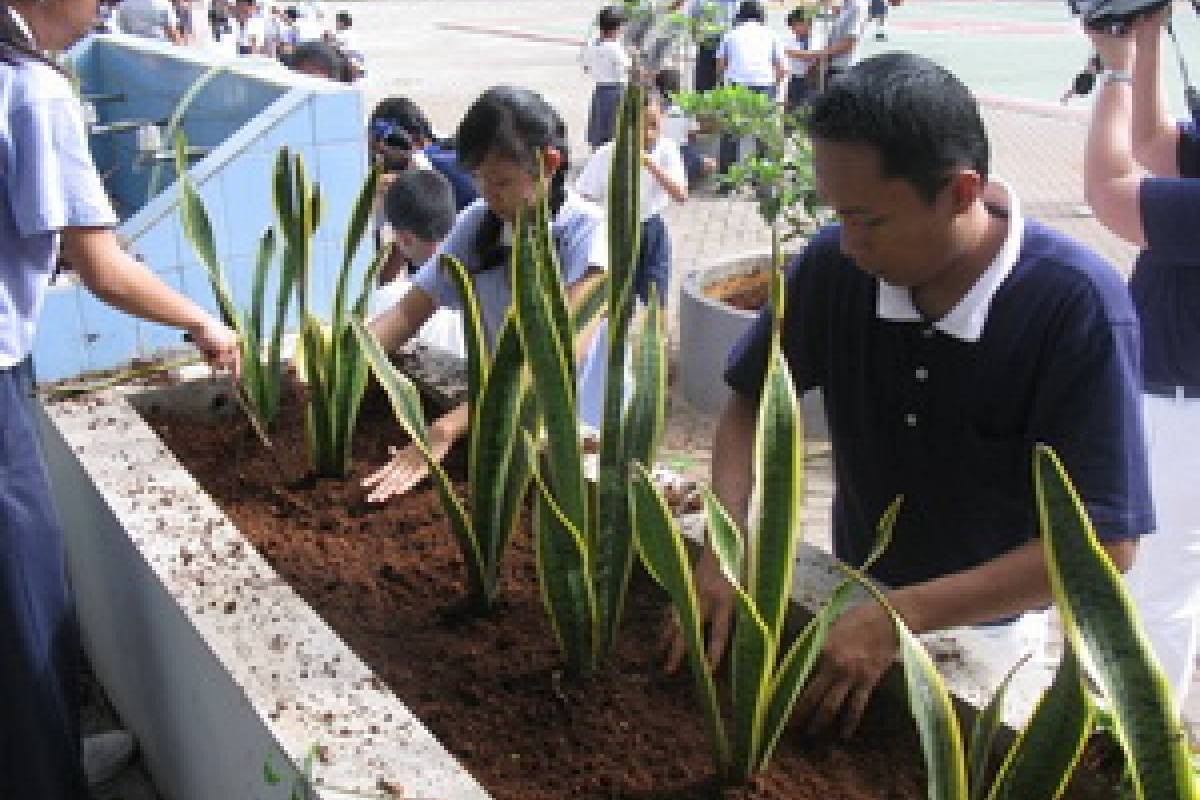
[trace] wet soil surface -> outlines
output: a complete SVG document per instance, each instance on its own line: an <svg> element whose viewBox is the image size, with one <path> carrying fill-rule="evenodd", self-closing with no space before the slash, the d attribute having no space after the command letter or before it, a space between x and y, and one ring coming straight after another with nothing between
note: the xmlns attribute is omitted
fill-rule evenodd
<svg viewBox="0 0 1200 800"><path fill-rule="evenodd" d="M501 607L483 619L463 613L463 562L435 494L426 485L381 507L366 505L359 483L403 439L381 397L371 395L364 407L348 480L310 480L299 408L290 404L274 437L276 457L268 456L242 418L218 422L151 407L144 413L166 442L271 564L307 600L498 800L618 799L671 800L720 797L729 800L915 800L924 796L924 780L911 720L901 711L872 708L860 734L851 742L807 739L789 730L765 774L748 787L717 789L705 729L688 674L664 676L657 647L665 597L639 572L633 581L619 649L611 666L586 684L574 683L560 676L560 659L541 605L527 530L517 531L504 564ZM449 465L461 475L464 470L461 453L452 452Z"/></svg>

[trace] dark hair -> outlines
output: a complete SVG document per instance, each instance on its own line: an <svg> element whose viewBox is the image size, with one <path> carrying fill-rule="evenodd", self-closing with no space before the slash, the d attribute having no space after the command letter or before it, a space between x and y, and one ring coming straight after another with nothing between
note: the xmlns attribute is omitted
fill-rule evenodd
<svg viewBox="0 0 1200 800"><path fill-rule="evenodd" d="M409 98L402 96L392 96L380 101L371 112L369 124L373 130L378 128L377 121L386 121L408 133L413 139L430 140L434 139L431 123L417 104Z"/></svg>
<svg viewBox="0 0 1200 800"><path fill-rule="evenodd" d="M349 71L348 62L339 50L326 42L318 40L308 40L297 45L289 58L288 66L297 71L304 64L312 64L318 67L328 79L343 82L349 82Z"/></svg>
<svg viewBox="0 0 1200 800"><path fill-rule="evenodd" d="M679 70L673 67L669 67L658 70L654 79L655 88L666 97L670 97L678 93L681 88L681 76Z"/></svg>
<svg viewBox="0 0 1200 800"><path fill-rule="evenodd" d="M788 12L785 21L786 25L790 27L795 24L801 22L807 23L812 21L813 14L810 10L803 7L797 7Z"/></svg>
<svg viewBox="0 0 1200 800"><path fill-rule="evenodd" d="M468 109L455 134L460 165L469 171L478 169L490 153L515 162L536 175L540 167L540 151L545 147L553 147L561 153L561 164L549 180L547 201L553 216L566 200L566 179L569 163L567 128L557 111L539 94L531 90L507 86L496 86L485 91ZM502 221L494 214L490 214L481 226L475 243L481 268L494 267L503 227Z"/></svg>
<svg viewBox="0 0 1200 800"><path fill-rule="evenodd" d="M452 186L442 174L435 170L414 170L401 171L393 180L384 197L384 213L389 224L397 231L407 231L427 242L439 242L447 235L454 221L456 211Z"/></svg>
<svg viewBox="0 0 1200 800"><path fill-rule="evenodd" d="M294 6L289 6L284 9L283 13L289 20L294 22L299 19L299 10Z"/></svg>
<svg viewBox="0 0 1200 800"><path fill-rule="evenodd" d="M950 72L923 57L909 53L892 52L874 56L855 65L832 82L813 102L808 124L811 137L832 142L868 145L878 152L884 177L907 180L930 203L949 182L951 170L968 167L987 180L989 164L989 144L977 103L965 85Z"/></svg>
<svg viewBox="0 0 1200 800"><path fill-rule="evenodd" d="M738 9L735 19L736 22L743 22L753 20L761 23L765 23L766 19L765 11L761 3L757 0L743 0Z"/></svg>
<svg viewBox="0 0 1200 800"><path fill-rule="evenodd" d="M350 12L343 10L337 12L335 16L335 22L343 25L348 28L353 24Z"/></svg>
<svg viewBox="0 0 1200 800"><path fill-rule="evenodd" d="M623 11L620 7L611 5L602 8L597 17L597 25L601 33L610 33L619 29L627 22Z"/></svg>

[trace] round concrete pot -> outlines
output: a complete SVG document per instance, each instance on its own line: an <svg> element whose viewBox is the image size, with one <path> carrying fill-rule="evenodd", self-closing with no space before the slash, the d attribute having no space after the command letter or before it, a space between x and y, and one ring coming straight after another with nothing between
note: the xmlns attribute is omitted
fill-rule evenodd
<svg viewBox="0 0 1200 800"><path fill-rule="evenodd" d="M728 258L686 275L681 286L679 305L679 378L683 396L697 408L713 413L720 412L730 393L723 376L728 354L757 317L757 312L738 309L706 295L705 289L717 281L730 276L765 270L769 264L769 255L764 252L752 252ZM807 438L827 438L823 403L819 391L810 391L800 399Z"/></svg>

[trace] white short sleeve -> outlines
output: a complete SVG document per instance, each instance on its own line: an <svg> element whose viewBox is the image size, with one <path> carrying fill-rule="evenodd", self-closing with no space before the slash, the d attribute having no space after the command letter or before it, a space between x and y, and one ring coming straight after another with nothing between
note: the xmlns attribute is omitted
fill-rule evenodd
<svg viewBox="0 0 1200 800"><path fill-rule="evenodd" d="M7 187L16 226L24 237L71 227L112 227L117 220L88 150L80 109L74 98L54 97L46 100L37 100L14 109L10 120L13 164L20 167L8 170Z"/></svg>
<svg viewBox="0 0 1200 800"><path fill-rule="evenodd" d="M590 158L576 181L576 189L583 197L594 202L602 204L607 201L607 191L614 143L609 142L598 149Z"/></svg>

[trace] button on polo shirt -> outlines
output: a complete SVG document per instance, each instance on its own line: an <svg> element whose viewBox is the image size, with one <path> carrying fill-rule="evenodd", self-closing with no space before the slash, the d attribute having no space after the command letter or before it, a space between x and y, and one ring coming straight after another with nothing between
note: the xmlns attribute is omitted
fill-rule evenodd
<svg viewBox="0 0 1200 800"><path fill-rule="evenodd" d="M798 390L823 388L837 482L833 513L834 552L847 563L862 563L871 546L876 521L897 494L906 496L890 547L872 573L893 587L915 583L982 564L1038 535L1032 481L1032 447L1039 441L1053 446L1064 461L1102 539L1113 540L1138 536L1153 529L1138 393L1138 338L1131 301L1119 276L1094 253L1034 221L1023 220L1011 203L1010 230L1001 255L957 306L939 321L922 320L906 291L882 284L839 252L839 227L824 229L789 268L783 348ZM753 398L762 388L771 324L765 312L731 354L725 378L734 391Z"/></svg>

